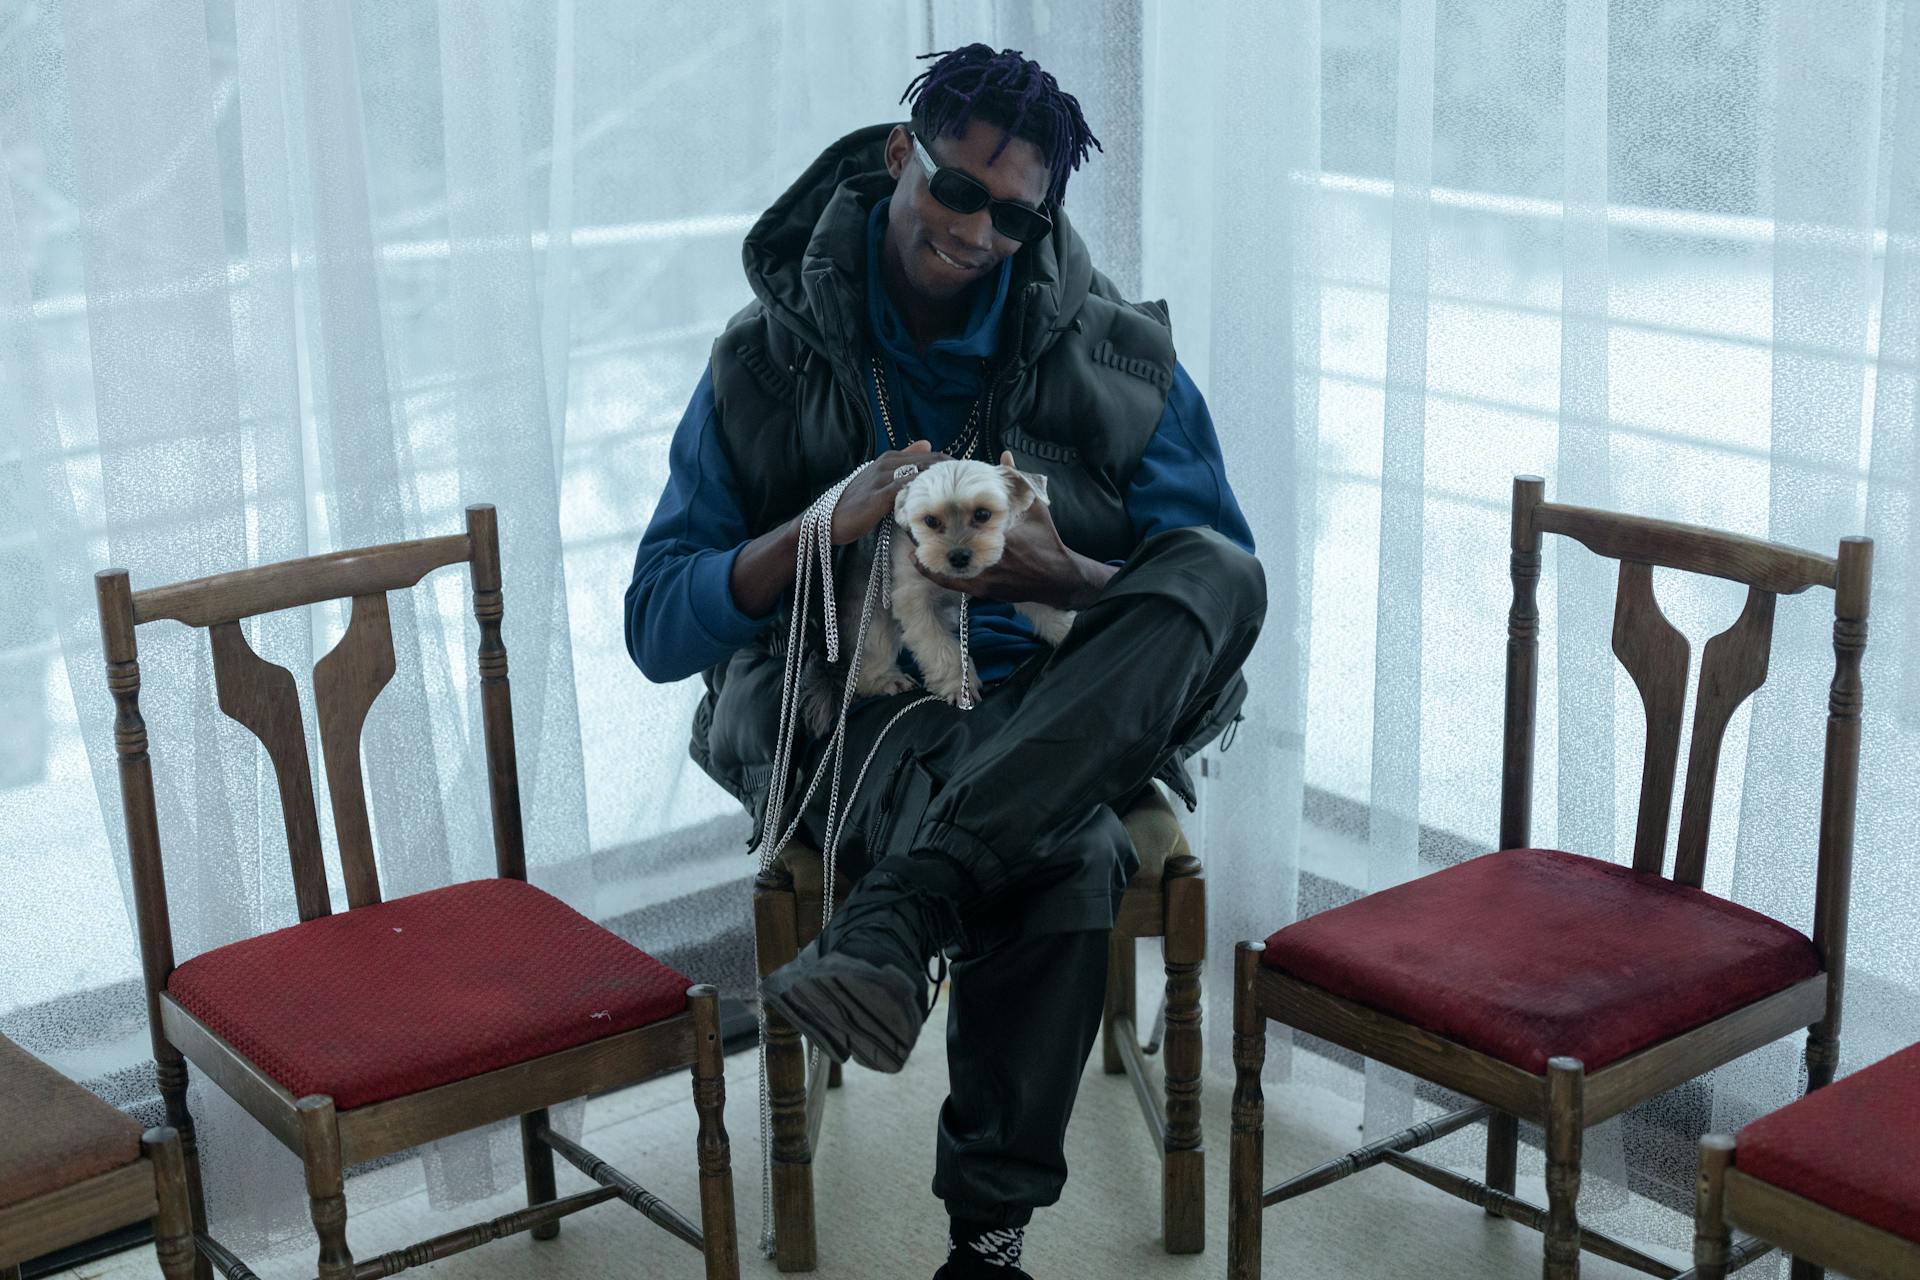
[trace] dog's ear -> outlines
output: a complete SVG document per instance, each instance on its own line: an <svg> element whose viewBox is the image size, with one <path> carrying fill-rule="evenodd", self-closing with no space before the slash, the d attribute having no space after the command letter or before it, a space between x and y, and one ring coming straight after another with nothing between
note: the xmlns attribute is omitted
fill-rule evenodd
<svg viewBox="0 0 1920 1280"><path fill-rule="evenodd" d="M1011 514L1023 514L1036 500L1043 505L1048 504L1046 475L1036 473L1025 473L1010 465L1001 464L998 468L1006 485L1009 496Z"/></svg>

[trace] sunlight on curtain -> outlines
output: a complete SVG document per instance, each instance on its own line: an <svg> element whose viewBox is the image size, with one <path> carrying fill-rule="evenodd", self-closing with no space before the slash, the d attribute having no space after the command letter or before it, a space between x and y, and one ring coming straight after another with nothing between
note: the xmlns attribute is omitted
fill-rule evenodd
<svg viewBox="0 0 1920 1280"><path fill-rule="evenodd" d="M1209 9L1210 36L1172 6L1150 6L1145 292L1169 294L1184 357L1211 394L1233 476L1259 525L1276 499L1309 503L1297 558L1263 536L1270 583L1292 572L1304 600L1302 634L1268 633L1254 659L1267 688L1300 671L1299 719L1248 726L1217 765L1198 823L1215 907L1208 1014L1213 1070L1226 1069L1222 954L1235 940L1495 846L1511 476L1543 474L1551 498L1712 525L1832 553L1841 536L1867 531L1877 542L1843 1072L1920 1037L1920 913L1910 892L1917 720L1913 551L1916 183L1920 178L1920 12L1902 0L1863 0L1815 9L1750 0L1403 0L1397 4ZM1831 646L1831 595L1783 600L1769 686L1735 721L1722 760L1707 886L1805 929L1811 922L1815 825ZM1548 543L1533 843L1629 859L1645 734L1637 692L1609 655L1612 575L1597 556ZM1582 1214L1601 1228L1686 1256L1697 1135L1784 1103L1802 1086L1796 1038L1590 1133ZM1739 613L1741 589L1658 572L1656 591L1696 651ZM1445 1105L1377 1066L1363 1083L1369 1137ZM1304 488L1247 481L1289 439L1318 445ZM1304 734L1305 828L1295 850L1292 733ZM1433 1150L1467 1171L1482 1158L1475 1131ZM1280 396L1288 369L1316 369L1314 395ZM1231 404L1231 388L1266 380L1256 405ZM1199 163L1189 141L1210 130L1214 168ZM1291 104L1317 74L1311 109Z"/></svg>
<svg viewBox="0 0 1920 1280"><path fill-rule="evenodd" d="M1543 474L1550 498L1714 525L1824 551L1861 530L1877 539L1843 1072L1920 1037L1920 925L1907 838L1920 819L1920 594L1912 531L1920 312L1920 6L1906 0L1377 0L1364 4L1021 0L636 6L601 0L336 5L27 0L0 9L0 583L1 1029L131 1107L151 1097L90 573L120 563L143 585L361 543L450 532L471 500L501 507L517 729L535 880L606 919L651 909L689 942L746 935L744 818L685 756L698 682L651 686L628 663L616 609L666 471L667 445L716 333L746 298L739 241L760 211L836 136L896 114L917 53L977 40L1026 50L1080 97L1105 148L1072 183L1070 206L1102 269L1125 289L1169 301L1180 358L1209 397L1233 481L1262 550L1271 602L1243 725L1206 753L1201 811L1187 820L1212 886L1205 1026L1213 1071L1227 1067L1232 943L1492 847L1497 823L1510 477ZM204 645L178 628L140 637L181 957L293 918L276 792L247 735L215 711ZM382 872L395 892L489 871L465 581L448 572L395 605L401 672L368 724L368 769ZM1611 574L1594 556L1548 543L1533 843L1627 858L1644 736L1637 693L1609 656ZM1734 721L1723 756L1707 887L1806 926L1831 599L1784 600L1769 689ZM1683 1251L1696 1136L1782 1102L1799 1087L1798 1043L1786 1042L1593 1133L1582 1213L1619 1236ZM216 1112L209 1145L229 1144L215 1217L299 1218L298 1184ZM1277 1040L1268 1069L1351 1091L1374 1131L1445 1104L1389 1072L1346 1073ZM1656 574L1656 590L1696 650L1739 611L1736 589ZM303 679L344 619L263 618L252 640ZM438 1151L425 1176L449 1200L488 1184L485 1142ZM1479 1139L1462 1133L1437 1154L1470 1169ZM389 1195L420 1185L412 1161L383 1175Z"/></svg>
<svg viewBox="0 0 1920 1280"><path fill-rule="evenodd" d="M745 298L738 240L754 216L831 137L890 114L924 36L889 5L841 6L834 21L801 21L786 7L747 3L656 10L606 3L385 5L42 3L0 10L0 451L0 693L0 826L7 831L0 1028L125 1106L154 1106L90 573L111 563L129 568L135 588L343 547L458 531L467 502L499 507L521 784L533 881L603 919L662 906L677 946L746 945L745 820L686 759L686 723L698 686L649 687L626 659L618 611L634 548L665 478L666 445L714 334ZM274 779L251 737L217 711L204 639L166 623L142 630L143 706L151 729L178 959L295 919ZM363 749L383 887L390 896L493 872L465 575L449 570L392 599L399 673L370 714ZM237 1243L306 1234L297 1165L212 1090L194 1089L215 1223ZM310 669L345 624L341 609L263 617L249 632L256 649L293 670L310 709ZM423 1172L436 1200L486 1193L508 1148L483 1136L437 1145ZM384 1171L374 1201L419 1187L421 1164ZM854 71L877 61L893 69L883 81Z"/></svg>

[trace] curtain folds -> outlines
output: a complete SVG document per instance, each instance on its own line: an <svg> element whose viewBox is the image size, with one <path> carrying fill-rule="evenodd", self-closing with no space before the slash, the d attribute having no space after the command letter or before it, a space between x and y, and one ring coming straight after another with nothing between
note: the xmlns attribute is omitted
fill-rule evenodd
<svg viewBox="0 0 1920 1280"><path fill-rule="evenodd" d="M667 443L720 325L744 300L739 238L824 143L897 112L917 54L978 39L1025 49L1080 97L1106 148L1071 184L1074 215L1111 278L1170 304L1181 359L1205 392L1270 582L1245 723L1206 753L1201 810L1187 820L1211 881L1205 1028L1212 1070L1227 1071L1233 943L1495 846L1511 476L1543 474L1550 498L1708 524L1825 551L1863 530L1877 540L1843 1072L1920 1037L1920 924L1908 837L1920 819L1920 581L1914 528L1920 315L1920 5L1910 0L1403 0L1177 5L1168 0L929 0L924 4L625 6L602 0L149 4L120 0L25 0L0 10L0 583L1 1029L132 1108L151 1106L123 843L90 574L113 563L144 585L366 543L452 532L466 502L497 504L531 877L586 911L698 947L746 945L745 820L684 754L697 682L650 687L626 661L617 612L637 540L665 478ZM274 780L247 734L217 712L204 639L156 625L140 638L179 956L293 921ZM446 573L392 603L400 673L372 711L364 751L383 885L395 894L491 871L466 583ZM1612 574L1582 548L1548 544L1533 844L1629 858L1644 732L1637 694L1610 656ZM1817 593L1782 601L1769 686L1734 722L1723 755L1707 887L1808 928L1831 611ZM1781 1104L1800 1088L1799 1045L1783 1042L1592 1133L1582 1212L1605 1231L1683 1254L1696 1137ZM297 1168L201 1089L216 1231L301 1234ZM1294 1083L1346 1091L1376 1133L1447 1105L1391 1071L1351 1072L1275 1035L1273 1103ZM384 1170L382 1186L456 1202L504 1178L486 1135ZM346 622L341 610L258 619L249 638L302 685ZM1661 603L1696 651L1739 612L1738 590L1655 574ZM1459 1134L1437 1156L1471 1169L1479 1140Z"/></svg>

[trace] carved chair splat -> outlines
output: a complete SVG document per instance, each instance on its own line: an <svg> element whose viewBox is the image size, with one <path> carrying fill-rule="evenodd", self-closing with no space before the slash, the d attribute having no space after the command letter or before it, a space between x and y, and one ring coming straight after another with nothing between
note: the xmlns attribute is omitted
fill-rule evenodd
<svg viewBox="0 0 1920 1280"><path fill-rule="evenodd" d="M1686 638L1667 620L1652 592L1652 566L1643 562L1621 562L1612 648L1641 693L1646 719L1646 744L1634 857L1635 870L1659 874L1669 823L1691 651Z"/></svg>
<svg viewBox="0 0 1920 1280"><path fill-rule="evenodd" d="M375 699L395 675L396 665L386 593L354 596L349 626L333 650L316 663L313 677L316 708L336 833L350 908L381 901L361 765L362 728Z"/></svg>
<svg viewBox="0 0 1920 1280"><path fill-rule="evenodd" d="M251 731L260 740L275 769L300 920L311 920L331 914L308 752L296 684L289 669L259 657L248 643L238 621L227 620L208 627L219 705L225 714Z"/></svg>
<svg viewBox="0 0 1920 1280"><path fill-rule="evenodd" d="M1705 646L1692 735L1689 746L1688 767L1673 878L1678 882L1698 889L1703 882L1721 749L1727 728L1740 705L1763 685L1768 672L1776 594L1751 586L1742 613L1730 627L1711 638Z"/></svg>

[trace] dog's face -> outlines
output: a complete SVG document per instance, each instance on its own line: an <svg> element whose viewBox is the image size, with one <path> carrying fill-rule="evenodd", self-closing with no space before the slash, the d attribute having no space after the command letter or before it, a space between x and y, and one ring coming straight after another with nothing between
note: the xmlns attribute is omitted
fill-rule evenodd
<svg viewBox="0 0 1920 1280"><path fill-rule="evenodd" d="M950 577L970 577L1001 560L1007 531L1036 500L1045 501L1043 476L1028 476L1011 467L970 460L939 463L920 474L897 494L894 513L897 526L913 540L915 557L928 570Z"/></svg>

